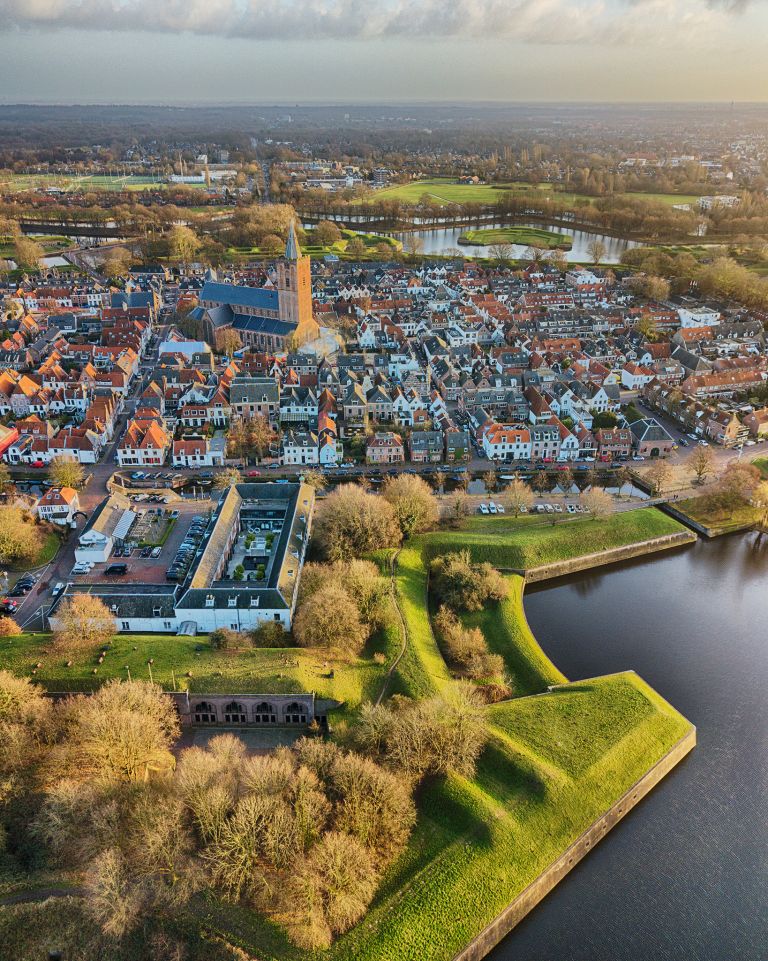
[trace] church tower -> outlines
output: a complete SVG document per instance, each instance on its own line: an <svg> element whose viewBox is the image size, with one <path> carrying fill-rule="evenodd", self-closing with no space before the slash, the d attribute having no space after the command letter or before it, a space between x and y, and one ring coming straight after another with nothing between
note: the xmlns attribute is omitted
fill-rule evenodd
<svg viewBox="0 0 768 961"><path fill-rule="evenodd" d="M297 325L296 336L299 343L317 337L318 326L312 316L312 294L310 257L302 254L296 235L293 221L290 225L284 258L277 263L277 279L279 316L281 320Z"/></svg>

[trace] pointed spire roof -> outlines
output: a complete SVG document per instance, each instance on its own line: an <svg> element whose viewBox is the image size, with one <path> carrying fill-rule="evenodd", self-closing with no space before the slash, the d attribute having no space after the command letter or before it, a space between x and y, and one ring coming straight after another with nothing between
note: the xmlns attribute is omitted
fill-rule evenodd
<svg viewBox="0 0 768 961"><path fill-rule="evenodd" d="M290 260L298 260L301 255L300 247L296 235L294 222L292 220L289 229L285 252L285 259Z"/></svg>

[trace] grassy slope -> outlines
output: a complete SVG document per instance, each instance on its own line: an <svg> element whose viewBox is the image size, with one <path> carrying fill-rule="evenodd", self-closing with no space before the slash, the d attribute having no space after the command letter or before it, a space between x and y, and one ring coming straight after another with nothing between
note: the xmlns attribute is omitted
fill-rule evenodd
<svg viewBox="0 0 768 961"><path fill-rule="evenodd" d="M597 520L580 518L559 520L554 526L532 516L499 518L478 516L467 520L458 531L442 531L428 537L424 542L426 554L430 557L449 551L469 549L475 561L488 561L500 568L525 569L684 530L682 525L653 507L614 514L605 519Z"/></svg>
<svg viewBox="0 0 768 961"><path fill-rule="evenodd" d="M502 243L543 245L551 248L571 246L573 238L569 235L543 229L524 227L507 227L505 228L491 228L465 231L459 238L459 244L471 244L490 245Z"/></svg>
<svg viewBox="0 0 768 961"><path fill-rule="evenodd" d="M364 923L345 935L322 957L337 961L447 961L490 921L597 818L603 813L687 731L689 724L632 673L581 682L539 697L519 699L491 707L491 737L473 781L455 777L428 785L420 799L418 824L407 850L389 872ZM223 931L231 939L256 952L261 960L302 958L272 926L247 911L209 902L204 922Z"/></svg>
<svg viewBox="0 0 768 961"><path fill-rule="evenodd" d="M515 696L525 695L543 692L550 685L564 683L568 680L546 656L533 635L526 620L523 604L524 579L517 575L508 575L509 595L502 603L490 604L480 611L463 615L462 620L467 626L480 627L491 651L503 657Z"/></svg>

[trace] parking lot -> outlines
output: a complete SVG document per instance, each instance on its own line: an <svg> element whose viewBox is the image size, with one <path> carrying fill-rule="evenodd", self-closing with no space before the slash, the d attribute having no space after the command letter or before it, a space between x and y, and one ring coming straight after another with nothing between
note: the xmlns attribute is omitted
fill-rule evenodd
<svg viewBox="0 0 768 961"><path fill-rule="evenodd" d="M174 503L173 507L147 508L130 530L126 543L129 545L142 540L151 541L151 537L143 537L145 533L166 532L168 520L172 522L165 541L159 548L142 548L137 546L115 549L107 562L97 563L86 573L73 575L71 579L78 584L96 583L111 579L112 575L106 575L105 571L113 564L126 564L126 572L113 577L117 583L168 583L166 574L197 517L207 523L209 502Z"/></svg>

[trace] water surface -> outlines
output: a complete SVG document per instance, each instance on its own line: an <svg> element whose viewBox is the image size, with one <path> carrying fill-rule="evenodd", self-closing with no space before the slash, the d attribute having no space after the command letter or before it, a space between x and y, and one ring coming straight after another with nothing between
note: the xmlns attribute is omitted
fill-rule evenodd
<svg viewBox="0 0 768 961"><path fill-rule="evenodd" d="M526 591L526 611L531 627L549 656L571 680L633 668L698 727L698 747L578 866L490 956L495 961L745 961L768 959L768 540L749 533L700 543L671 553L576 575Z"/></svg>

